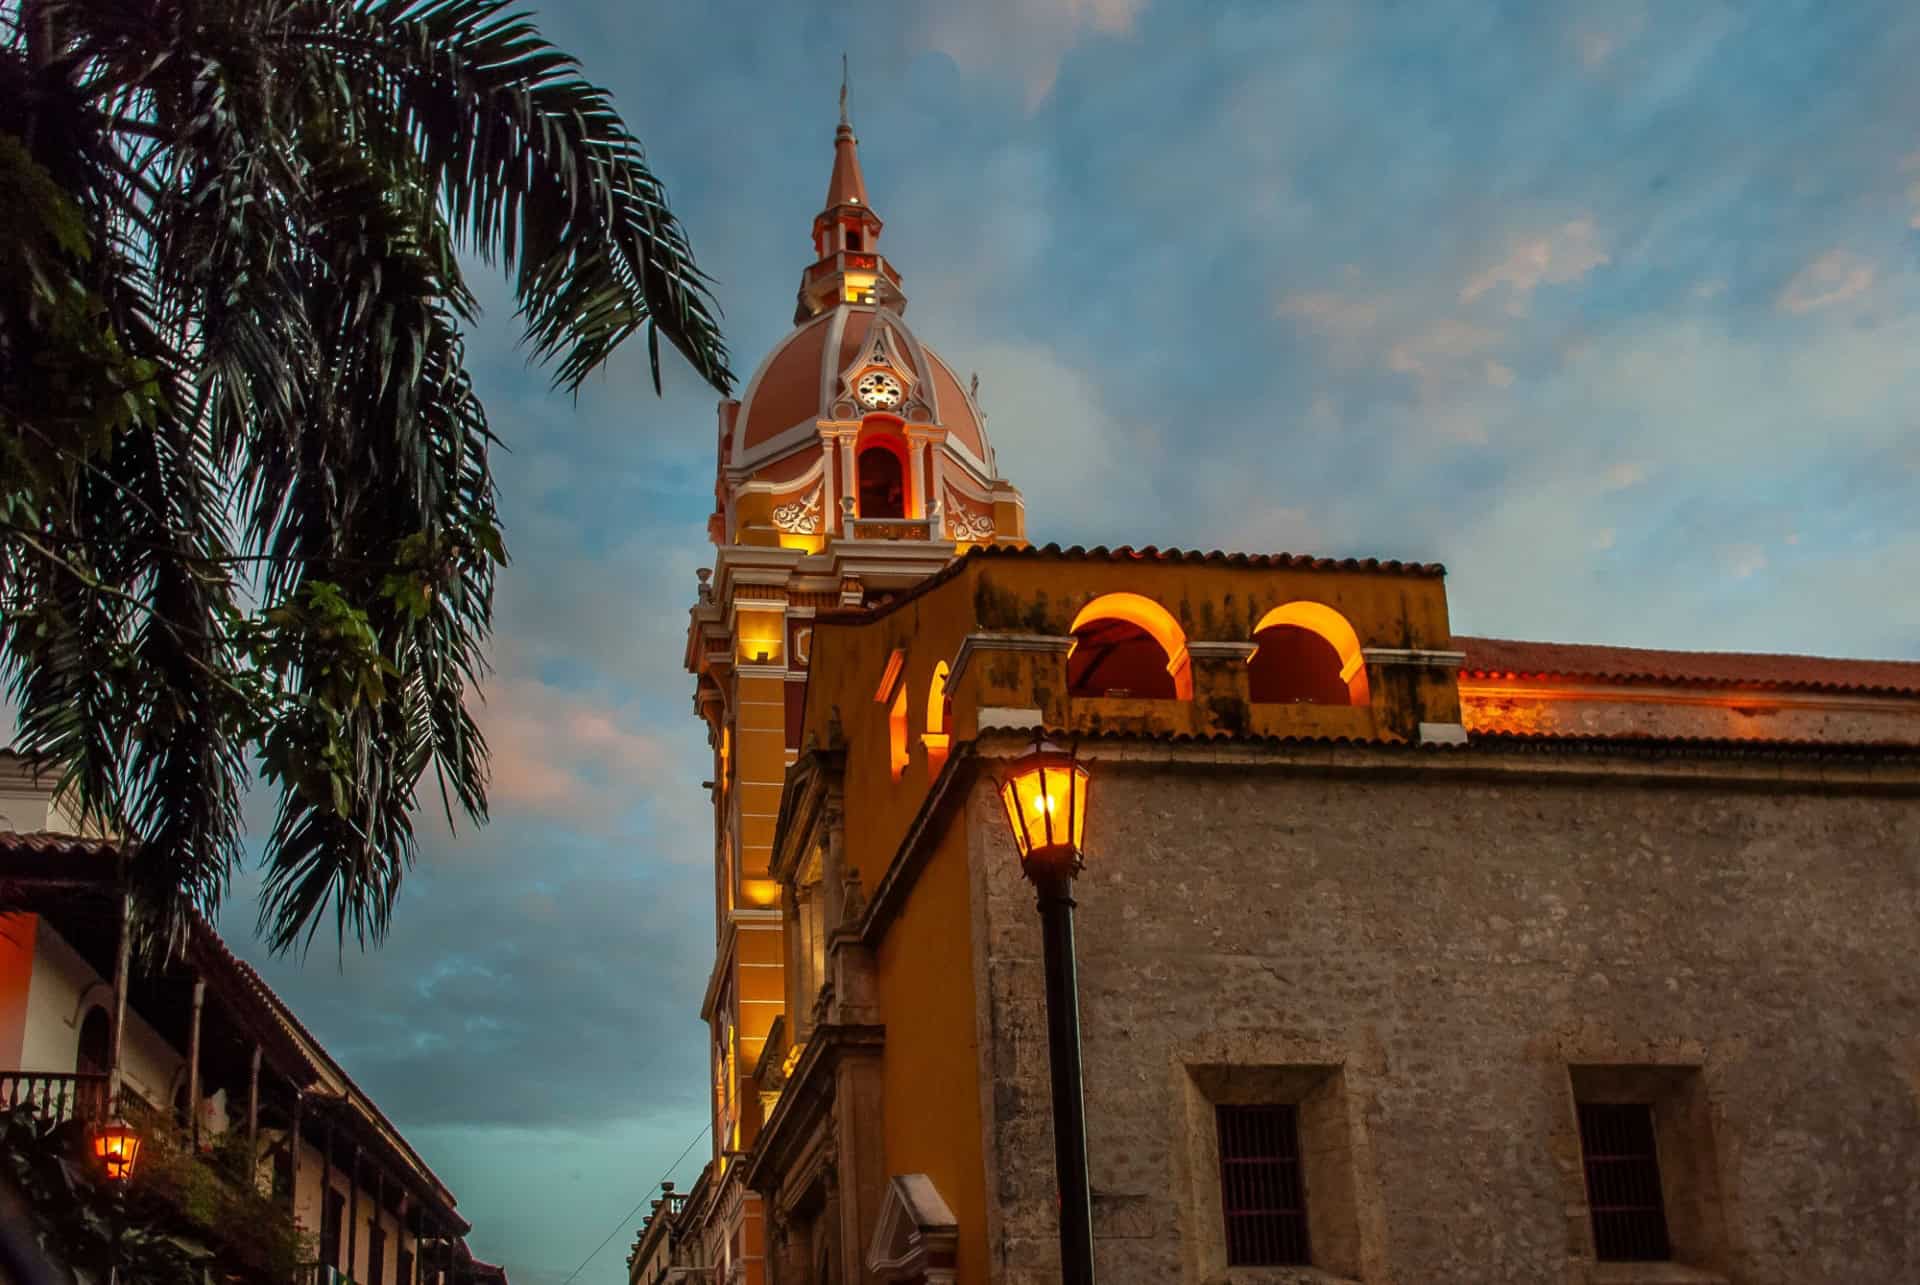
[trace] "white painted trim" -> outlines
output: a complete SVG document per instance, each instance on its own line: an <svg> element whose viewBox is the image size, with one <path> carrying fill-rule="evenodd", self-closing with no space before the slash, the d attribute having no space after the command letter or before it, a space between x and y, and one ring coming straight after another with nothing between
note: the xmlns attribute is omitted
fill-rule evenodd
<svg viewBox="0 0 1920 1285"><path fill-rule="evenodd" d="M1018 730L1043 727L1044 722L1042 711L1037 708L1019 708L984 706L977 709L977 726L981 729Z"/></svg>
<svg viewBox="0 0 1920 1285"><path fill-rule="evenodd" d="M1462 651L1434 649L1410 649L1362 647L1360 655L1365 663L1375 664L1458 669L1465 665L1466 653Z"/></svg>
<svg viewBox="0 0 1920 1285"><path fill-rule="evenodd" d="M1258 645L1251 640L1245 641L1232 640L1222 641L1197 640L1188 642L1187 649L1191 656L1202 659L1236 660L1244 663L1250 661Z"/></svg>

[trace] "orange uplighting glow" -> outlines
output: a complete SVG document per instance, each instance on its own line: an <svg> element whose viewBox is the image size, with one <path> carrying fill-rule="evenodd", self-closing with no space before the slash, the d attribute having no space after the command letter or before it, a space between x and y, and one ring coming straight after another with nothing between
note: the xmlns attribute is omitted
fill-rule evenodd
<svg viewBox="0 0 1920 1285"><path fill-rule="evenodd" d="M1166 669L1173 679L1176 699L1193 700L1191 663L1184 632L1170 613L1158 603L1141 595L1128 592L1116 592L1099 596L1085 605L1075 618L1069 632L1077 636L1085 627L1099 620L1118 620L1135 626L1151 637L1167 656Z"/></svg>
<svg viewBox="0 0 1920 1285"><path fill-rule="evenodd" d="M1341 663L1339 679L1348 685L1352 704L1359 705L1369 704L1369 692L1361 643L1351 623L1338 611L1322 603L1296 599L1265 613L1254 629L1254 636L1276 626L1292 626L1310 631L1326 641L1336 651Z"/></svg>
<svg viewBox="0 0 1920 1285"><path fill-rule="evenodd" d="M1088 771L1072 755L1044 742L1029 754L1014 763L1001 785L1001 796L1023 865L1071 872L1078 869L1083 856Z"/></svg>
<svg viewBox="0 0 1920 1285"><path fill-rule="evenodd" d="M890 768L893 781L901 780L909 763L907 695L905 685L901 683L888 713Z"/></svg>
<svg viewBox="0 0 1920 1285"><path fill-rule="evenodd" d="M141 1147L140 1134L122 1121L115 1119L99 1127L94 1133L92 1140L93 1154L109 1182L123 1182L131 1179Z"/></svg>
<svg viewBox="0 0 1920 1285"><path fill-rule="evenodd" d="M950 737L946 726L947 686L949 667L945 661L936 664L930 686L926 711L926 729L921 738L926 751L929 777L937 776L947 760L950 744Z"/></svg>

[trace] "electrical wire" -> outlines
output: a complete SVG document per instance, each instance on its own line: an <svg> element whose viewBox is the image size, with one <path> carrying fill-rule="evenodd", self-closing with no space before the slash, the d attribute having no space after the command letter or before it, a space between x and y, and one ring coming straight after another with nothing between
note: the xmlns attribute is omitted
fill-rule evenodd
<svg viewBox="0 0 1920 1285"><path fill-rule="evenodd" d="M590 1264L599 1253L621 1233L661 1187L698 1143L710 1132L712 1125L710 1120L689 1142L682 1152L634 1207L573 1272L566 1279L561 1285L570 1285Z"/></svg>

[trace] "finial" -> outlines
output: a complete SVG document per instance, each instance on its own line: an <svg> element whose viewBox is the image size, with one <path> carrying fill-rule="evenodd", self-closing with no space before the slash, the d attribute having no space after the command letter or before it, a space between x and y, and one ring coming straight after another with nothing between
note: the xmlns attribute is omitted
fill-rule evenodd
<svg viewBox="0 0 1920 1285"><path fill-rule="evenodd" d="M842 59L843 67L843 76L839 96L839 128L844 129L851 129L847 108L848 86L849 75L847 54L843 51Z"/></svg>

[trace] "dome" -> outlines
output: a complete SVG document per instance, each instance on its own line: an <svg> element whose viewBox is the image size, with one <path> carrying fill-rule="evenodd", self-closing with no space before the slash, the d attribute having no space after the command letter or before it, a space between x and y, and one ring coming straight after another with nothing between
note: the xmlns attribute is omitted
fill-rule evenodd
<svg viewBox="0 0 1920 1285"><path fill-rule="evenodd" d="M993 476L993 460L979 412L958 377L934 351L920 342L896 310L877 304L842 304L803 321L778 342L749 381L734 421L729 457L735 468L756 470L817 441L820 422L854 424L872 411L858 400L855 386L866 374L881 373L895 390L885 411L909 424L945 430L947 443L985 476Z"/></svg>

